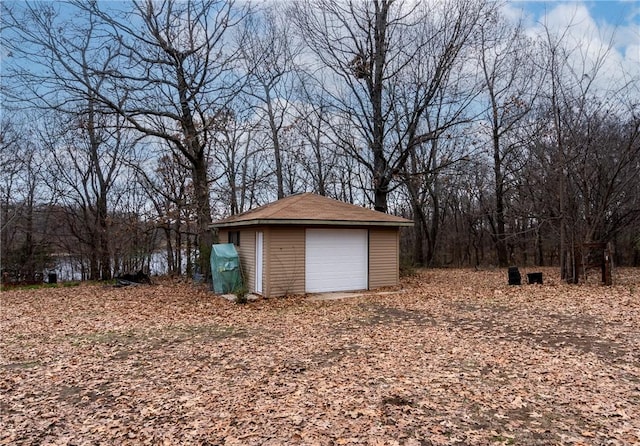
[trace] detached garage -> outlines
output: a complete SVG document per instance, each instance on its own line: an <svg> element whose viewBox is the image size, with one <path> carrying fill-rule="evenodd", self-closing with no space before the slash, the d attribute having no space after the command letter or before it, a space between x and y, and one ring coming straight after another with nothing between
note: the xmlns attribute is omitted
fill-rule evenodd
<svg viewBox="0 0 640 446"><path fill-rule="evenodd" d="M255 209L215 222L212 227L219 231L218 236L220 243L234 243L238 252L246 284L251 292L269 297L294 294L340 291L368 290L386 286L398 285L399 279L399 227L413 225L412 221L310 193L305 193L288 197Z"/></svg>

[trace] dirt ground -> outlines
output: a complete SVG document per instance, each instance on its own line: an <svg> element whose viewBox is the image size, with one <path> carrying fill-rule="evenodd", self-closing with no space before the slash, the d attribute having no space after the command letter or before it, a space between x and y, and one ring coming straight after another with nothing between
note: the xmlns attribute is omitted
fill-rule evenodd
<svg viewBox="0 0 640 446"><path fill-rule="evenodd" d="M261 300L244 305L235 304L188 284L160 280L149 286L116 288L98 285L1 292L0 297L0 444L31 445L156 444L219 445L631 445L640 443L640 269L616 270L615 286L561 284L555 269L543 269L544 285L507 286L507 271L427 270L403 280L402 292L335 300L313 301L302 296Z"/></svg>

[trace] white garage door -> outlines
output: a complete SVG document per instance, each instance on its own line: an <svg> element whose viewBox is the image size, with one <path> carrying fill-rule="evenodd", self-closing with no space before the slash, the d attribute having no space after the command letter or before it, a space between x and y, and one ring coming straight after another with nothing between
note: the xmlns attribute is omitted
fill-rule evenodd
<svg viewBox="0 0 640 446"><path fill-rule="evenodd" d="M359 290L368 289L368 234L366 229L306 229L305 267L305 287L307 292L321 292Z"/></svg>

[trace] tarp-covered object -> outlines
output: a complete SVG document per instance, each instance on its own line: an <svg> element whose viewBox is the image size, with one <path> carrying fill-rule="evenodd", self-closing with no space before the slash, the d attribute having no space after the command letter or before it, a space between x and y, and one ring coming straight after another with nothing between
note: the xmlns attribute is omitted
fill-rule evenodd
<svg viewBox="0 0 640 446"><path fill-rule="evenodd" d="M242 281L239 258L236 250L234 244L213 244L210 259L214 291L217 293L230 293L238 291L242 286Z"/></svg>

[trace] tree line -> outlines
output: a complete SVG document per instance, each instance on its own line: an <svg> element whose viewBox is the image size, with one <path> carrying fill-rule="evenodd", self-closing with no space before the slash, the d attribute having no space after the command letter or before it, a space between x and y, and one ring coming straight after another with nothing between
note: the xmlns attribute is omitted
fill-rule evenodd
<svg viewBox="0 0 640 446"><path fill-rule="evenodd" d="M501 3L485 0L402 1L398 0L302 0L253 4L230 0L141 0L118 3L71 0L64 2L2 2L3 114L0 128L2 249L2 272L31 281L63 260L84 279L107 279L123 271L152 268L153 254L162 256L165 273L176 274L206 273L210 248L216 237L209 228L212 221L296 193L309 191L413 219L416 226L402 234L402 261L422 266L558 265L565 280L577 282L590 245L609 244L618 264L640 265L640 130L638 74L617 63L613 40L587 48L572 36L570 27L558 30L541 23L535 35L504 15Z"/></svg>

